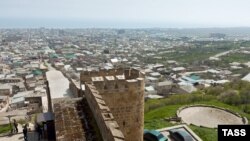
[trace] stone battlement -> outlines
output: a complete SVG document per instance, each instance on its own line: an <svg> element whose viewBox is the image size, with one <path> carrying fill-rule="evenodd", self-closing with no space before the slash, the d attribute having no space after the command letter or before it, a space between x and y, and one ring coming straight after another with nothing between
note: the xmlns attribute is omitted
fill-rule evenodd
<svg viewBox="0 0 250 141"><path fill-rule="evenodd" d="M100 130L105 141L111 141L115 140L118 141L122 140L129 141L143 141L144 123L144 74L138 70L134 69L109 69L111 70L87 71L83 71L80 76L81 84L85 84L85 96L90 106L96 121Z"/></svg>
<svg viewBox="0 0 250 141"><path fill-rule="evenodd" d="M114 117L109 108L106 104L102 97L99 93L95 86L89 83L87 84L86 85L86 94L85 94L87 101L90 106L91 110L92 111L99 128L101 129L100 131L102 135L104 141L124 141L124 136L120 129L119 125L118 124L115 120Z"/></svg>
<svg viewBox="0 0 250 141"><path fill-rule="evenodd" d="M120 91L134 90L142 87L143 84L144 86L144 79L142 78L131 79L127 80L122 77L124 76L107 76L103 77L101 76L99 77L92 77L92 82L98 90L99 92L110 91L110 92L119 90Z"/></svg>
<svg viewBox="0 0 250 141"><path fill-rule="evenodd" d="M103 76L101 77L110 76L122 76L120 75L124 76L124 80L125 78L126 80L139 78L139 77L144 78L144 74L138 70L134 69L124 69L120 68L118 69L113 69L105 70L101 69L98 71L85 71L81 72L80 78L82 83L89 82L90 82L93 80L90 78L94 77L98 77ZM109 79L108 77L107 79Z"/></svg>

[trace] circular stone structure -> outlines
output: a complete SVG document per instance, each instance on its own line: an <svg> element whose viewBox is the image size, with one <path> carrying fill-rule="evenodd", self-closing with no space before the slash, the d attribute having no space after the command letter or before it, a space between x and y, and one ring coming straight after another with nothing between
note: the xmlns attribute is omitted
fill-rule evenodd
<svg viewBox="0 0 250 141"><path fill-rule="evenodd" d="M178 117L181 117L182 121L188 124L192 124L197 126L201 126L211 128L218 128L216 127L220 124L244 124L243 119L242 117L238 116L237 115L225 110L219 108L206 106L200 106L196 105L198 106L191 106L180 109L178 113L177 112Z"/></svg>

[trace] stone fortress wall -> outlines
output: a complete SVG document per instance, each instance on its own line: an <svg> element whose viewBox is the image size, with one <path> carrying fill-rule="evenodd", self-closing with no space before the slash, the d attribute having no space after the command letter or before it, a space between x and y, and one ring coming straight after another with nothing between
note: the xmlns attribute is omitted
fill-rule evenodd
<svg viewBox="0 0 250 141"><path fill-rule="evenodd" d="M120 129L119 125L118 124L115 120L109 108L106 104L99 92L96 90L95 86L94 86L90 84L86 84L87 86L86 93L85 95L87 100L95 119L98 126L102 135L103 140L106 141L124 141L124 136Z"/></svg>
<svg viewBox="0 0 250 141"><path fill-rule="evenodd" d="M128 141L143 141L144 119L144 74L139 71L135 69L110 69L112 70L89 71L85 71L81 73L81 83L86 84L86 88L85 95L94 115L101 132L104 140L112 141L112 138ZM118 133L121 131L122 134Z"/></svg>

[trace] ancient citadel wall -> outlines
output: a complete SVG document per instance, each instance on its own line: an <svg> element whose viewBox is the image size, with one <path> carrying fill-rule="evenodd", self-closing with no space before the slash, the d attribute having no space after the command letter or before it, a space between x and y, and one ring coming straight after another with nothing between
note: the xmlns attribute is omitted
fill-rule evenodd
<svg viewBox="0 0 250 141"><path fill-rule="evenodd" d="M97 90L92 84L86 84L86 91L85 95L88 103L90 106L92 112L100 130L102 137L104 141L124 141L124 136L120 129L120 128L118 124L115 120L109 108L106 104L102 97Z"/></svg>
<svg viewBox="0 0 250 141"><path fill-rule="evenodd" d="M92 70L94 71L85 71L81 72L80 77L80 79L83 85L85 82L89 82L93 81L91 79L92 77L103 76L109 76L124 75L126 80L131 79L135 79L139 77L142 78L144 78L145 75L141 72L135 69L124 69L121 68L117 69L113 69L105 70L101 69L98 71Z"/></svg>
<svg viewBox="0 0 250 141"><path fill-rule="evenodd" d="M101 95L103 100L109 108L110 111L114 117L124 135L126 141L143 141L144 117L144 74L137 70L133 69L129 69L125 70L119 69L118 70L112 69L113 70L103 71L103 70L91 72L83 72L81 75L81 82L88 82L93 84L97 92Z"/></svg>

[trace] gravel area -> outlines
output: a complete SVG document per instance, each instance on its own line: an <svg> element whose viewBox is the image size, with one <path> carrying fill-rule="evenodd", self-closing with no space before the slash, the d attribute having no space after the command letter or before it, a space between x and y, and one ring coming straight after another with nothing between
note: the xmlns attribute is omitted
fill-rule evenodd
<svg viewBox="0 0 250 141"><path fill-rule="evenodd" d="M217 125L222 124L244 124L241 117L239 117L229 112L225 111L221 109L210 107L203 107L199 106L201 107L189 107L184 109L180 111L179 115L185 123L189 124L193 124L197 126L202 126L212 128L217 128Z"/></svg>

